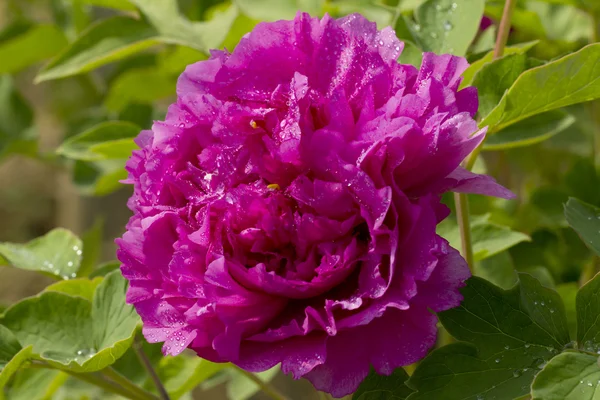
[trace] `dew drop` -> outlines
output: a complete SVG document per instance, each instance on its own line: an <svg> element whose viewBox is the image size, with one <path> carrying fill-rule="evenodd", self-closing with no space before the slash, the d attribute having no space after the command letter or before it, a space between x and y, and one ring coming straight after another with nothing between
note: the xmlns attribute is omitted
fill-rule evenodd
<svg viewBox="0 0 600 400"><path fill-rule="evenodd" d="M73 262L69 261L67 264L68 267L72 267L73 266Z"/></svg>
<svg viewBox="0 0 600 400"><path fill-rule="evenodd" d="M445 31L449 31L452 30L453 26L451 22L449 21L445 21L443 25Z"/></svg>
<svg viewBox="0 0 600 400"><path fill-rule="evenodd" d="M521 371L517 370L513 371L513 377L517 378L517 377L521 376Z"/></svg>
<svg viewBox="0 0 600 400"><path fill-rule="evenodd" d="M507 345L505 346L504 347L505 350L509 350L511 348Z"/></svg>
<svg viewBox="0 0 600 400"><path fill-rule="evenodd" d="M385 45L384 44L383 40L379 40L379 45L381 46Z"/></svg>
<svg viewBox="0 0 600 400"><path fill-rule="evenodd" d="M527 343L523 346L526 348L529 348L530 346L531 345Z"/></svg>
<svg viewBox="0 0 600 400"><path fill-rule="evenodd" d="M431 32L430 35L431 38L436 39L438 36L436 32Z"/></svg>
<svg viewBox="0 0 600 400"><path fill-rule="evenodd" d="M71 276L71 278L75 278L76 277L76 273L72 273Z"/></svg>
<svg viewBox="0 0 600 400"><path fill-rule="evenodd" d="M495 363L499 363L501 360L499 359L495 359Z"/></svg>
<svg viewBox="0 0 600 400"><path fill-rule="evenodd" d="M457 9L458 5L457 3L453 3L451 6L451 10L453 10L453 11Z"/></svg>
<svg viewBox="0 0 600 400"><path fill-rule="evenodd" d="M421 30L421 26L419 24L415 24L414 26L414 30L418 32Z"/></svg>
<svg viewBox="0 0 600 400"><path fill-rule="evenodd" d="M542 301L541 304L543 306L545 306L545 302Z"/></svg>

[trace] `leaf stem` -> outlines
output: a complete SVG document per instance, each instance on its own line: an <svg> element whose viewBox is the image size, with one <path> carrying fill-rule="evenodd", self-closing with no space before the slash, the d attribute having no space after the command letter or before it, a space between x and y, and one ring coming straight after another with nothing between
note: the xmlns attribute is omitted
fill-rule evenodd
<svg viewBox="0 0 600 400"><path fill-rule="evenodd" d="M246 377L251 380L259 386L262 391L274 400L287 400L287 398L271 385L258 377L254 374L250 372L246 371L239 367L235 365L232 366Z"/></svg>
<svg viewBox="0 0 600 400"><path fill-rule="evenodd" d="M116 384L136 396L136 399L145 400L159 400L158 397L144 389L143 389L132 382L127 378L112 368L109 367L102 370L102 373Z"/></svg>
<svg viewBox="0 0 600 400"><path fill-rule="evenodd" d="M467 195L463 193L454 193L454 197L457 219L460 231L462 250L462 255L465 259L472 272L474 267L474 262L472 246L471 235L468 200Z"/></svg>
<svg viewBox="0 0 600 400"><path fill-rule="evenodd" d="M163 400L170 400L169 395L152 365L152 364L143 350L142 345L137 335L134 339L133 348L141 363L146 370L148 374L153 382L156 388L159 393L159 397Z"/></svg>
<svg viewBox="0 0 600 400"><path fill-rule="evenodd" d="M503 56L505 47L508 40L509 35L511 26L511 21L514 10L516 6L517 0L506 0L500 24L498 31L496 42L494 50L494 60Z"/></svg>
<svg viewBox="0 0 600 400"><path fill-rule="evenodd" d="M107 380L99 373L79 373L54 367L44 362L34 361L30 366L30 368L41 368L62 371L75 378L82 381L98 387L108 392L116 394L132 400L148 400L148 397L141 397L112 382Z"/></svg>

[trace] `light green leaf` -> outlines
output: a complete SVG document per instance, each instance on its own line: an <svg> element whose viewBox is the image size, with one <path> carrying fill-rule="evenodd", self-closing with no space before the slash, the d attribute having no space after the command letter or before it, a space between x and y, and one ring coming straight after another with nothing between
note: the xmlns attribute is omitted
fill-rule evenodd
<svg viewBox="0 0 600 400"><path fill-rule="evenodd" d="M404 384L409 377L404 368L398 368L389 376L384 376L378 375L373 369L360 385L356 392L352 395L352 400L405 400L413 391Z"/></svg>
<svg viewBox="0 0 600 400"><path fill-rule="evenodd" d="M474 274L489 281L495 285L503 289L511 289L518 281L518 277L511 258L507 250L499 253L475 263Z"/></svg>
<svg viewBox="0 0 600 400"><path fill-rule="evenodd" d="M56 55L59 51L67 45L67 41L64 34L57 26L51 25L38 25L11 39L0 43L0 74L7 73L12 73Z"/></svg>
<svg viewBox="0 0 600 400"><path fill-rule="evenodd" d="M188 357L183 355L176 357L163 357L158 364L157 372L172 400L176 400L180 398L185 394L191 391L197 386L220 371L228 367L228 363L213 363L198 357Z"/></svg>
<svg viewBox="0 0 600 400"><path fill-rule="evenodd" d="M42 69L36 78L36 82L67 77L92 70L102 65L119 60L153 46L159 42L159 34L157 30L143 21L124 16L118 16L99 21L84 31L77 40Z"/></svg>
<svg viewBox="0 0 600 400"><path fill-rule="evenodd" d="M93 279L97 277L102 277L113 271L117 270L120 266L120 262L116 261L110 261L112 262L107 262L100 265L99 265L97 269L92 272L89 276L90 279Z"/></svg>
<svg viewBox="0 0 600 400"><path fill-rule="evenodd" d="M55 394L70 376L66 373L58 370L44 369L21 369L14 377L6 396L10 400L56 400Z"/></svg>
<svg viewBox="0 0 600 400"><path fill-rule="evenodd" d="M260 387L254 382L236 369L233 368L227 371L230 375L230 379L226 387L227 395L229 400L247 400L259 391ZM266 382L271 381L280 371L279 365L268 370L254 374L260 379Z"/></svg>
<svg viewBox="0 0 600 400"><path fill-rule="evenodd" d="M568 223L578 234L588 247L589 247L598 255L600 255L600 209L574 198L569 198L569 199L565 206L565 215Z"/></svg>
<svg viewBox="0 0 600 400"><path fill-rule="evenodd" d="M125 11L136 11L136 7L127 0L83 0L83 2L91 5L115 9Z"/></svg>
<svg viewBox="0 0 600 400"><path fill-rule="evenodd" d="M9 381L12 376L16 373L23 364L31 359L32 355L32 346L29 346L20 350L14 355L10 361L8 361L0 371L0 400L3 400L3 390L6 385Z"/></svg>
<svg viewBox="0 0 600 400"><path fill-rule="evenodd" d="M572 42L588 40L590 31L593 29L593 20L592 15L576 8L565 4L549 4L538 1L527 3L527 8L535 12L540 18L549 39Z"/></svg>
<svg viewBox="0 0 600 400"><path fill-rule="evenodd" d="M577 121L575 117L565 112L559 110L555 110L541 114L535 115L508 127L492 135L489 135L484 143L484 150L492 151L505 150L511 148L521 147L536 144L548 139L572 126Z"/></svg>
<svg viewBox="0 0 600 400"><path fill-rule="evenodd" d="M513 231L506 227L489 222L489 214L476 217L471 220L472 243L475 261L480 261L499 253L521 242L530 240L530 237L520 232ZM446 219L437 226L437 233L449 241L451 246L456 248L460 248L460 233L458 225L456 222L450 219Z"/></svg>
<svg viewBox="0 0 600 400"><path fill-rule="evenodd" d="M81 253L82 244L81 240L69 231L61 228L57 228L43 236L35 239L25 244L5 243L0 243L0 255L8 261L12 266L22 269L45 272L65 279L74 278L79 267L81 259Z"/></svg>
<svg viewBox="0 0 600 400"><path fill-rule="evenodd" d="M8 75L0 75L0 158L4 155L21 148L31 150L25 152L35 152L36 146L34 131L32 127L33 123L33 112L29 105L16 90L12 77Z"/></svg>
<svg viewBox="0 0 600 400"><path fill-rule="evenodd" d="M466 54L468 48L477 34L483 14L485 1L481 0L428 0L415 11L415 16L419 28L416 33L420 44L425 51L431 51L439 54L444 53L449 53L462 56Z"/></svg>
<svg viewBox="0 0 600 400"><path fill-rule="evenodd" d="M61 281L52 284L45 288L45 291L50 291L63 293L72 296L79 296L91 302L92 301L97 287L103 280L100 276L92 280L83 278Z"/></svg>
<svg viewBox="0 0 600 400"><path fill-rule="evenodd" d="M577 341L580 347L587 351L592 351L595 353L600 351L600 275L597 275L584 285L577 294L576 300L577 322Z"/></svg>
<svg viewBox="0 0 600 400"><path fill-rule="evenodd" d="M572 352L565 352L553 358L536 377L533 383L531 392L533 400L597 400L600 396L600 370L596 356Z"/></svg>
<svg viewBox="0 0 600 400"><path fill-rule="evenodd" d="M86 161L95 161L111 159L123 159L129 157L134 149L138 148L132 140L140 133L141 128L134 124L122 121L107 121L99 124L91 128L80 134L73 136L68 139L57 149L57 153L63 155L68 158Z"/></svg>
<svg viewBox="0 0 600 400"><path fill-rule="evenodd" d="M177 76L167 74L155 68L141 68L127 71L119 76L113 83L110 88L105 101L106 108L113 111L122 111L128 104L135 103L153 103L154 101L175 95ZM147 82L152 82L151 86Z"/></svg>
<svg viewBox="0 0 600 400"><path fill-rule="evenodd" d="M0 325L0 372L21 349L22 348L18 341L14 335L9 329L2 325Z"/></svg>
<svg viewBox="0 0 600 400"><path fill-rule="evenodd" d="M577 283L572 282L557 285L556 290L560 295L562 299L565 306L565 310L569 327L570 337L575 338L576 336L577 319L576 306L576 297L579 289Z"/></svg>
<svg viewBox="0 0 600 400"><path fill-rule="evenodd" d="M175 1L135 0L129 0L137 6L159 33L162 42L184 45L202 51L206 54L213 48L220 46L226 36L229 29L235 20L238 14L237 7L231 5L223 9L216 10L209 21L199 22L191 22L181 14Z"/></svg>
<svg viewBox="0 0 600 400"><path fill-rule="evenodd" d="M455 343L436 350L421 362L407 384L418 392L409 396L409 400L437 399L454 400L485 398L512 399L528 393L531 381L542 365L564 348L570 341L563 305L559 295L552 290L544 287L532 277L526 274L519 274L519 284L507 291L503 290L480 278L474 277L467 281L467 286L460 291L465 298L459 307L438 314L443 325L454 338L468 343Z"/></svg>
<svg viewBox="0 0 600 400"><path fill-rule="evenodd" d="M471 86L474 78L477 72L481 70L484 66L494 61L494 52L490 51L484 56L478 60L472 63L463 74L463 80L460 86L461 89L468 86ZM505 48L504 57L506 57L515 54L524 54L540 42L536 41L531 41L533 42L520 43L512 46L508 46Z"/></svg>
<svg viewBox="0 0 600 400"><path fill-rule="evenodd" d="M404 41L404 48L399 58L399 62L403 64L409 64L415 66L416 68L420 68L422 61L423 54L422 50L418 48L415 44L411 43L412 42Z"/></svg>
<svg viewBox="0 0 600 400"><path fill-rule="evenodd" d="M83 253L80 268L78 272L78 276L88 276L95 268L102 251L103 241L104 222L102 218L97 218L92 227L87 230L82 236Z"/></svg>
<svg viewBox="0 0 600 400"><path fill-rule="evenodd" d="M476 74L473 80L472 85L478 88L479 102L479 106L478 115L485 117L497 106L504 94L513 84L523 71L527 70L527 57L523 54L513 54L494 61L483 66Z"/></svg>
<svg viewBox="0 0 600 400"><path fill-rule="evenodd" d="M282 19L293 19L299 9L314 16L318 16L322 14L323 7L325 0L257 0L233 0L239 6L243 13L257 20L274 21Z"/></svg>
<svg viewBox="0 0 600 400"><path fill-rule="evenodd" d="M493 131L498 131L508 126L531 116L574 104L600 98L600 42L585 47L579 51L539 67L533 68L523 73L505 94L497 108L486 117L479 125L483 126L489 125Z"/></svg>
<svg viewBox="0 0 600 400"><path fill-rule="evenodd" d="M66 369L76 372L88 372L100 370L114 363L131 345L139 319L132 306L125 304L126 281L118 271L106 276L96 289L92 303L81 297L75 297L59 292L49 291L15 304L6 311L3 322L15 334L22 346L33 346L33 351L42 359L59 368Z"/></svg>

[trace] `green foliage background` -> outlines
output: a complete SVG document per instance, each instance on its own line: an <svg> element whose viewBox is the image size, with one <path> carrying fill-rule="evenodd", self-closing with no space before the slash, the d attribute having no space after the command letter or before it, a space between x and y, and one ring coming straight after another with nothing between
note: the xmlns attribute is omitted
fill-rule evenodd
<svg viewBox="0 0 600 400"><path fill-rule="evenodd" d="M518 195L511 201L469 195L475 276L464 290L464 305L440 314L440 346L418 365L397 370L390 378L370 374L353 398L362 400L389 399L544 399L596 399L600 384L600 322L600 278L593 278L600 269L600 42L600 2L596 0L517 0L505 55L495 61L492 52L505 1L489 0L0 0L0 266L0 320L0 399L105 399L120 395L137 399L156 398L158 392L135 354L143 349L172 399L192 398L193 393L242 400L255 396L261 383L272 381L292 398L317 398L306 384L291 384L274 369L251 377L228 365L213 364L187 354L174 358L160 356L160 347L139 340L139 319L131 307L123 305L126 282L118 275L112 240L121 233L129 212L123 207L130 191L118 182L126 176L123 166L134 145L133 137L163 116L174 97L176 80L186 65L207 58L211 48L234 48L239 39L259 22L293 18L298 10L335 17L358 11L382 27L392 25L406 46L399 61L419 65L422 50L466 56L473 65L464 73L463 87L475 85L481 94L478 121L490 132L473 169L490 174ZM454 214L438 228L455 248L461 248L460 231ZM482 15L496 22L483 31L480 26ZM453 198L444 199L454 212ZM106 381L116 383L118 387L102 386Z"/></svg>

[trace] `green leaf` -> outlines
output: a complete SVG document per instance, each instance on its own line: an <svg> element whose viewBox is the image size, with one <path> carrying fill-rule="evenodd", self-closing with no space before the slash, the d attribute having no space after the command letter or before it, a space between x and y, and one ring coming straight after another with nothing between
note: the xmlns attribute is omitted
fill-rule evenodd
<svg viewBox="0 0 600 400"><path fill-rule="evenodd" d="M443 325L453 337L466 343L451 344L436 350L421 362L408 382L409 386L419 391L409 396L409 400L442 398L446 400L485 398L503 398L511 399L528 393L529 385L538 369L565 346L570 340L563 305L559 295L552 290L544 287L532 277L526 274L519 274L519 284L509 290L505 291L478 277L470 278L461 292L465 298L459 307L438 314Z"/></svg>
<svg viewBox="0 0 600 400"><path fill-rule="evenodd" d="M126 281L118 271L106 276L96 289L92 303L81 297L75 297L59 292L49 291L15 304L6 311L3 322L13 332L23 346L33 346L33 351L42 359L59 368L79 372L90 372L100 370L114 363L131 345L139 319L132 306L125 304Z"/></svg>
<svg viewBox="0 0 600 400"><path fill-rule="evenodd" d="M461 89L468 86L471 86L474 78L477 72L481 70L484 66L494 61L494 52L490 50L485 56L474 62L467 69L463 74L463 80L460 87ZM515 54L524 54L540 42L538 41L531 41L533 42L520 43L512 46L508 46L505 48L504 57L506 57Z"/></svg>
<svg viewBox="0 0 600 400"><path fill-rule="evenodd" d="M568 188L572 196L584 202L594 205L600 204L600 191L596 188L600 187L600 179L596 170L593 159L589 158L582 158L575 161L564 177L564 182Z"/></svg>
<svg viewBox="0 0 600 400"><path fill-rule="evenodd" d="M499 253L521 242L531 240L528 236L520 232L513 231L506 227L489 222L490 214L476 217L471 220L472 243L475 261L480 261ZM458 226L455 221L448 219L438 225L437 229L437 233L449 241L451 246L456 248L460 248L460 231Z"/></svg>
<svg viewBox="0 0 600 400"><path fill-rule="evenodd" d="M227 396L229 400L247 400L259 391L260 387L253 381L236 369L233 368L227 371L230 375L230 379L226 386ZM260 379L266 382L271 381L280 371L279 365L268 370L254 374Z"/></svg>
<svg viewBox="0 0 600 400"><path fill-rule="evenodd" d="M50 291L63 293L72 296L79 296L91 302L93 299L96 289L103 279L100 276L92 280L81 278L70 280L60 281L50 285L45 290L46 292Z"/></svg>
<svg viewBox="0 0 600 400"><path fill-rule="evenodd" d="M361 384L352 397L353 400L404 400L412 393L411 389L407 387L405 383L409 376L403 368L398 368L389 376L384 376L378 375L373 369Z"/></svg>
<svg viewBox="0 0 600 400"><path fill-rule="evenodd" d="M0 158L4 155L16 150L22 149L27 153L35 152L36 144L34 136L33 123L33 112L29 105L21 95L16 90L11 76L7 75L0 75Z"/></svg>
<svg viewBox="0 0 600 400"><path fill-rule="evenodd" d="M38 25L26 31L20 35L9 40L5 41L0 44L0 74L16 72L26 67L54 56L63 48L68 44L64 34L57 26L51 25Z"/></svg>
<svg viewBox="0 0 600 400"><path fill-rule="evenodd" d="M516 7L513 12L511 19L511 25L521 33L526 33L537 38L545 38L545 33L543 25L538 14L532 11L517 7ZM488 4L485 9L485 14L489 17L497 21L500 21L502 17L504 6L503 2L496 2L496 4Z"/></svg>
<svg viewBox="0 0 600 400"><path fill-rule="evenodd" d="M500 104L479 124L483 126L489 125L493 131L498 131L508 126L531 116L574 104L600 98L600 42L585 47L579 51L539 67L528 70L521 75L504 95Z"/></svg>
<svg viewBox="0 0 600 400"><path fill-rule="evenodd" d="M203 382L222 370L228 367L228 363L213 363L198 357L190 357L183 355L176 357L163 357L158 364L157 372L172 400L177 400Z"/></svg>
<svg viewBox="0 0 600 400"><path fill-rule="evenodd" d="M504 94L513 84L522 72L526 70L527 66L527 57L523 54L514 54L499 59L485 65L481 69L475 76L471 85L478 87L479 105L478 115L485 117L497 106Z"/></svg>
<svg viewBox="0 0 600 400"><path fill-rule="evenodd" d="M535 115L508 127L492 135L489 135L484 143L484 150L492 151L505 150L511 148L527 146L539 143L550 138L572 126L576 120L574 116L559 110L555 110L541 114Z"/></svg>
<svg viewBox="0 0 600 400"><path fill-rule="evenodd" d="M123 159L129 157L134 149L138 149L133 140L139 133L141 128L136 125L129 122L119 121L107 121L99 124L77 135L73 136L68 139L57 149L57 153L61 154L68 158L86 161L95 161L111 159Z"/></svg>
<svg viewBox="0 0 600 400"><path fill-rule="evenodd" d="M64 51L43 68L36 78L36 82L67 77L92 70L102 65L122 59L130 55L151 47L159 42L159 34L156 29L145 22L124 16L118 16L99 21L88 28Z"/></svg>
<svg viewBox="0 0 600 400"><path fill-rule="evenodd" d="M111 193L124 186L119 182L127 177L127 172L125 168L126 159L118 159L116 160L107 160L91 162L76 161L73 170L73 180L79 189L83 194L95 196L103 196Z"/></svg>
<svg viewBox="0 0 600 400"><path fill-rule="evenodd" d="M425 51L431 51L439 54L444 53L451 53L457 55L465 55L468 48L477 34L484 9L484 0L428 0L415 11L415 17L419 28L416 33L420 44Z"/></svg>
<svg viewBox="0 0 600 400"><path fill-rule="evenodd" d="M534 400L597 400L599 392L598 387L600 384L600 370L596 356L572 352L565 352L553 358L536 377L533 383L531 393Z"/></svg>
<svg viewBox="0 0 600 400"><path fill-rule="evenodd" d="M597 275L584 285L577 294L576 300L577 322L577 341L580 347L587 351L591 351L596 352L600 351L600 275Z"/></svg>
<svg viewBox="0 0 600 400"><path fill-rule="evenodd" d="M74 278L81 262L81 252L82 244L81 240L69 231L61 228L57 228L43 236L35 239L25 244L5 243L0 243L0 255L8 261L12 266L22 269L44 272L61 277L64 279Z"/></svg>
<svg viewBox="0 0 600 400"><path fill-rule="evenodd" d="M569 199L565 206L565 215L568 223L578 234L588 247L589 247L598 255L600 255L600 209L574 198L569 198Z"/></svg>
<svg viewBox="0 0 600 400"><path fill-rule="evenodd" d="M415 44L411 43L412 42L404 41L404 48L399 58L399 62L403 64L409 64L415 66L416 68L420 68L422 61L423 54L422 50L418 48Z"/></svg>

